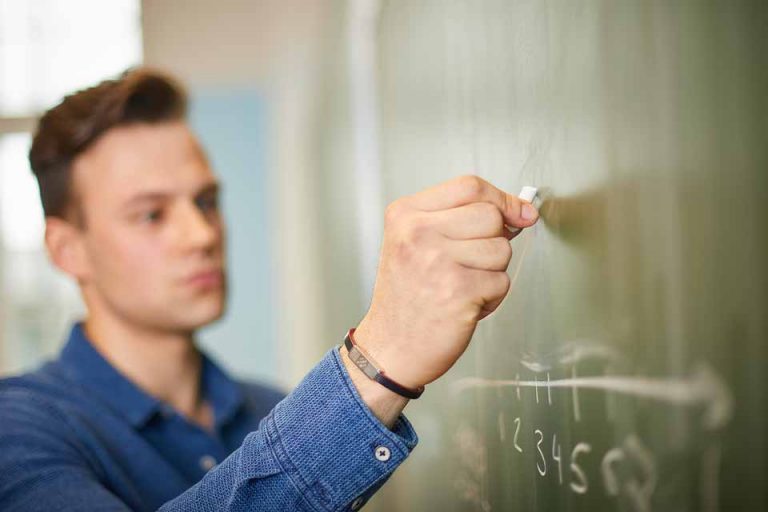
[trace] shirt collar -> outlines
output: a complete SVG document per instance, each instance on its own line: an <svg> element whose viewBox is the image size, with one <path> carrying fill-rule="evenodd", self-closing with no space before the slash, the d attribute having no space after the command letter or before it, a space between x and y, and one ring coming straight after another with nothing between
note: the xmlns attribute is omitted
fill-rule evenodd
<svg viewBox="0 0 768 512"><path fill-rule="evenodd" d="M163 407L163 403L142 390L111 365L94 347L86 335L81 323L76 323L71 330L69 338L62 351L59 359L69 376L86 386L111 408L125 416L134 428L141 428ZM245 401L240 386L226 375L213 361L203 354L203 366L201 376L201 390L205 398L213 408L215 426L217 430L233 418Z"/></svg>

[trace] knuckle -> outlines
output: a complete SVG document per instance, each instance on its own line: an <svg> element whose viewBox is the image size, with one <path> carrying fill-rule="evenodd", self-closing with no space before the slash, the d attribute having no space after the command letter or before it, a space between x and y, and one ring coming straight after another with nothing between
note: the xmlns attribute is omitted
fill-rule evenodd
<svg viewBox="0 0 768 512"><path fill-rule="evenodd" d="M490 203L485 202L477 204L482 205L482 209L483 215L494 228L503 228L504 219L502 214L500 210L494 205Z"/></svg>
<svg viewBox="0 0 768 512"><path fill-rule="evenodd" d="M505 271L494 271L484 282L480 294L484 303L497 301L505 297L510 287L510 279L508 275Z"/></svg>
<svg viewBox="0 0 768 512"><path fill-rule="evenodd" d="M493 204L486 202L479 202L473 204L473 208L475 208L480 215L488 217L494 217L498 215L500 216L500 212L498 210Z"/></svg>
<svg viewBox="0 0 768 512"><path fill-rule="evenodd" d="M400 213L399 208L396 200L395 202L389 203L384 211L384 222L387 224L392 224L396 220Z"/></svg>
<svg viewBox="0 0 768 512"><path fill-rule="evenodd" d="M397 222L402 216L404 208L402 203L398 200L392 202L386 207L385 212L384 218L386 224L390 225Z"/></svg>
<svg viewBox="0 0 768 512"><path fill-rule="evenodd" d="M498 288L498 293L497 297L500 298L505 296L508 292L511 284L511 280L509 276L506 272L497 272Z"/></svg>
<svg viewBox="0 0 768 512"><path fill-rule="evenodd" d="M479 223L483 226L487 226L490 229L495 230L503 228L504 220L503 215L495 205L487 202L478 202L470 204L470 206L474 219L472 220Z"/></svg>
<svg viewBox="0 0 768 512"><path fill-rule="evenodd" d="M410 265L425 260L425 254L430 252L424 249L430 238L431 230L428 224L423 219L410 215L399 218L397 227L392 230L396 257L401 261L409 262Z"/></svg>
<svg viewBox="0 0 768 512"><path fill-rule="evenodd" d="M501 237L493 239L494 252L501 255L507 264L512 257L513 251L510 242L504 237Z"/></svg>
<svg viewBox="0 0 768 512"><path fill-rule="evenodd" d="M457 178L460 186L465 193L470 197L474 197L478 196L481 192L486 182L481 178L475 175L464 175Z"/></svg>
<svg viewBox="0 0 768 512"><path fill-rule="evenodd" d="M413 217L405 224L404 228L405 238L406 242L415 246L420 245L428 238L430 231L430 227L421 219Z"/></svg>

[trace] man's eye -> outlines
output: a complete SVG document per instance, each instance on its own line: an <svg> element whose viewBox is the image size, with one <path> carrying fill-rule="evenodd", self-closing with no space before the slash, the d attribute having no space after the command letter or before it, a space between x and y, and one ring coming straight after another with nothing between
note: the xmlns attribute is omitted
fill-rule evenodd
<svg viewBox="0 0 768 512"><path fill-rule="evenodd" d="M218 209L218 201L216 197L204 197L196 199L196 204L201 211L212 211Z"/></svg>
<svg viewBox="0 0 768 512"><path fill-rule="evenodd" d="M141 215L141 221L148 223L156 223L162 219L162 210L151 210L146 212Z"/></svg>

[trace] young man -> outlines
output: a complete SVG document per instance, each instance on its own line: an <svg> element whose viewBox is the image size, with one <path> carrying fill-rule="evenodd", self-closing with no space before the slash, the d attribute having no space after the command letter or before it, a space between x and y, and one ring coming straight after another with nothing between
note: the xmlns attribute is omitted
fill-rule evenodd
<svg viewBox="0 0 768 512"><path fill-rule="evenodd" d="M29 374L0 381L0 509L5 511L146 510L358 510L414 448L417 436L401 413L409 398L447 371L466 349L477 322L495 310L508 292L511 231L506 226L526 228L538 219L534 207L473 176L462 177L392 203L387 210L379 271L370 308L352 337L359 347L332 349L287 398L269 388L235 382L195 347L194 331L220 317L225 305L224 227L217 203L218 183L185 120L186 98L177 84L160 73L139 69L68 97L42 117L29 155L46 214L46 244L52 263L78 281L88 316L74 327L58 359ZM367 359L386 372L388 379L375 376Z"/></svg>

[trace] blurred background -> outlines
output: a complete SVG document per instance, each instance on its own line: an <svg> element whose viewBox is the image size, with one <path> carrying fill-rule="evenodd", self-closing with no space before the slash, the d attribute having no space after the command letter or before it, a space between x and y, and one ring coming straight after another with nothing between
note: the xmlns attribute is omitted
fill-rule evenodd
<svg viewBox="0 0 768 512"><path fill-rule="evenodd" d="M222 2L177 0L73 0L0 0L0 263L0 375L32 368L59 349L70 323L84 313L76 286L49 264L42 246L43 222L37 188L26 159L37 117L68 93L94 84L138 64L157 66L179 77L192 95L191 120L224 184L224 208L229 227L231 299L227 317L201 334L203 344L227 367L241 376L271 381L288 389L361 314L366 287L358 282L356 224L345 216L354 206L356 184L346 181L353 163L345 149L328 144L331 129L348 122L343 112L354 107L348 93L347 61L366 59L347 51L350 34L346 1L226 0ZM336 278L352 281L353 296L333 293L326 284ZM345 275L328 275L323 268L324 257L344 261ZM365 23L366 12L357 12L358 23ZM354 2L358 11L371 2Z"/></svg>
<svg viewBox="0 0 768 512"><path fill-rule="evenodd" d="M291 388L367 309L373 284L386 202L455 176L473 172L514 193L526 184L539 185L546 200L541 222L515 240L510 299L478 329L466 356L408 412L422 439L418 449L366 510L763 510L768 504L768 316L768 171L765 121L768 117L768 8L762 0L115 0L0 0L0 376L31 369L59 349L71 322L83 314L76 288L48 263L42 247L43 216L26 155L37 116L69 93L141 63L162 68L182 79L192 96L191 120L224 184L224 213L228 222L231 298L226 318L201 332L201 343L234 374ZM622 365L587 369L596 374L683 382L694 406L602 393L581 396L590 416L579 419L558 394L546 409L532 393L524 401L502 388L459 394L451 386L464 376L508 380L529 374L519 363L528 356L543 359L572 349L573 341L594 340L621 356ZM550 474L541 476L534 427L563 441L547 460L561 462L566 479L574 476L570 449L589 441L594 450L578 459L592 490L580 494ZM621 492L602 485L606 456L630 439L642 461L623 467ZM703 426L700 403L715 389L728 408L716 430ZM717 386L686 380L704 366ZM653 479L636 475L645 465L654 467ZM557 370L575 377L576 364Z"/></svg>

